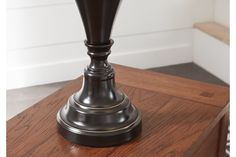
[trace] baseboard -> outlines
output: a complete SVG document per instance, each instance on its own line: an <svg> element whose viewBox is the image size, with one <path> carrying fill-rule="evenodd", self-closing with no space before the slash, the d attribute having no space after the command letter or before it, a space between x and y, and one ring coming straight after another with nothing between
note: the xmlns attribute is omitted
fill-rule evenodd
<svg viewBox="0 0 236 157"><path fill-rule="evenodd" d="M7 88L9 89L18 88L37 85L50 83L63 81L70 80L74 79L81 75L82 75L84 67L89 63L89 57L80 59L68 60L67 61L48 64L39 65L26 67L13 68L8 70ZM192 60L192 56L190 52L191 47L188 45L181 45L169 48L148 50L144 51L120 54L109 57L110 62L141 68L143 69L148 68L162 66L191 62Z"/></svg>
<svg viewBox="0 0 236 157"><path fill-rule="evenodd" d="M89 58L86 53L86 49L83 42L69 42L62 44L47 45L43 46L25 49L19 49L8 52L7 89L11 89L31 86L74 79L83 74L84 67L89 63ZM111 62L144 69L149 68L169 65L192 62L192 29L184 29L180 30L134 35L123 37L114 38L115 42L114 46L112 48L112 53L109 57L109 61Z"/></svg>

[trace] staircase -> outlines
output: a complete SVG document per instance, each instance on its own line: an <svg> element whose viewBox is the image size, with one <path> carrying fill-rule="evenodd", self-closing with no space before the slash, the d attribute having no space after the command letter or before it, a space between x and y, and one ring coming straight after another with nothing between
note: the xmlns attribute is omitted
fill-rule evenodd
<svg viewBox="0 0 236 157"><path fill-rule="evenodd" d="M230 41L229 32L229 28L226 27L215 22L206 22L202 23L198 23L194 24L194 29L193 50L193 59L194 63L195 63L225 82L229 84L229 49Z"/></svg>

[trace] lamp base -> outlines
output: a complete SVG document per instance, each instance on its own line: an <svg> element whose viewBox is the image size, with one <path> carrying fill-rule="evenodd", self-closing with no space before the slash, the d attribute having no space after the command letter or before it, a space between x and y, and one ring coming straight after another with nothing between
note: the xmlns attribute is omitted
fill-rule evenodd
<svg viewBox="0 0 236 157"><path fill-rule="evenodd" d="M112 106L100 108L93 108L84 106L75 101L74 96L76 95L72 95L69 100L67 105L66 105L58 112L57 116L58 130L63 137L72 142L78 144L94 147L106 147L110 146L119 145L129 141L137 136L141 131L141 116L138 110L132 105L127 96L123 95L123 100L117 104Z"/></svg>

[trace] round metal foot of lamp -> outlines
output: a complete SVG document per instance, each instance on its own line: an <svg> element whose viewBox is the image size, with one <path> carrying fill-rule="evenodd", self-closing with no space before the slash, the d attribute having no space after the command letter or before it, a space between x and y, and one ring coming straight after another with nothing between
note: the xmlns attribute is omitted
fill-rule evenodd
<svg viewBox="0 0 236 157"><path fill-rule="evenodd" d="M129 141L139 135L141 128L141 117L140 113L125 94L116 88L115 79L115 74L112 66L108 63L107 58L110 53L110 49L113 43L110 37L112 27L116 12L119 6L120 0L76 0L82 18L86 33L87 39L85 43L88 49L88 55L90 56L91 60L90 64L85 68L82 88L71 96L65 106L60 109L57 115L57 121L59 133L65 138L71 142L83 145L97 147L102 147L118 145Z"/></svg>

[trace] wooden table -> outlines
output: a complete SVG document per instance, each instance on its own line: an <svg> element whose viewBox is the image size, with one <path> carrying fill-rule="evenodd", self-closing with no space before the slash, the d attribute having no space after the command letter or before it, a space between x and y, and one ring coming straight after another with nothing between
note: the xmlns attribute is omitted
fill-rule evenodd
<svg viewBox="0 0 236 157"><path fill-rule="evenodd" d="M104 148L94 148L86 147L69 143L57 133L56 124L56 114L60 107L64 105L71 94L80 89L82 81L82 77L72 81L63 88L39 102L13 118L7 122L7 149L8 157L104 157L183 157L223 157L226 139L226 132L228 124L229 100L229 91L228 87L219 86L162 74L116 65L114 65L116 73L116 80L118 87L125 92L142 113L143 126L141 135L134 140L121 146Z"/></svg>

